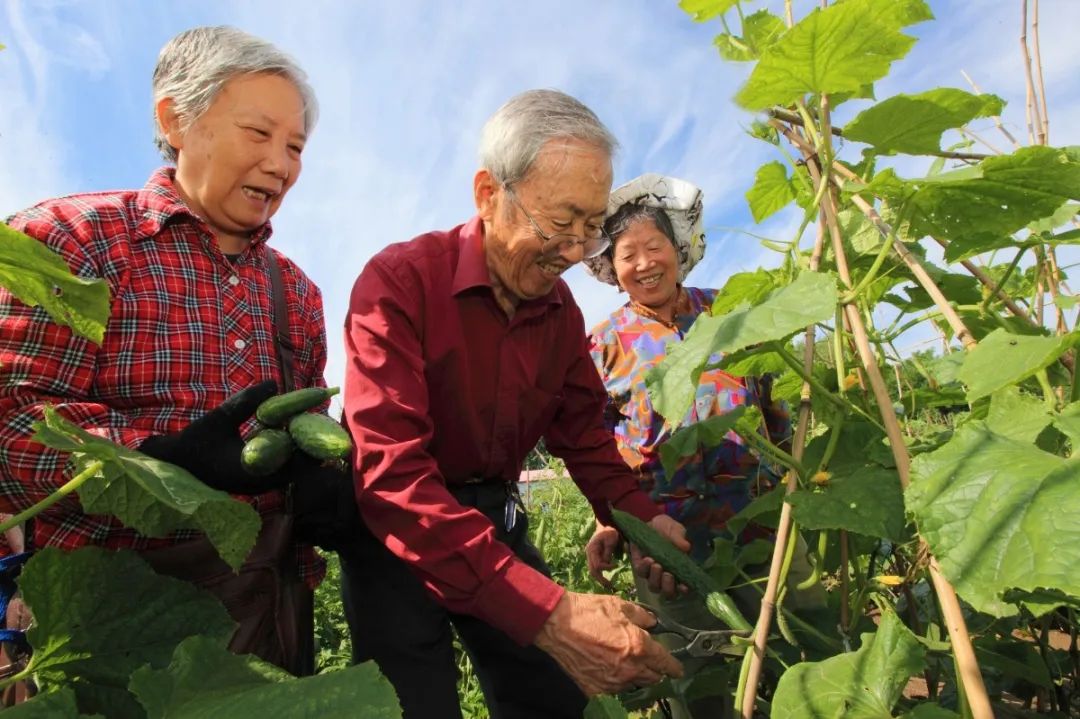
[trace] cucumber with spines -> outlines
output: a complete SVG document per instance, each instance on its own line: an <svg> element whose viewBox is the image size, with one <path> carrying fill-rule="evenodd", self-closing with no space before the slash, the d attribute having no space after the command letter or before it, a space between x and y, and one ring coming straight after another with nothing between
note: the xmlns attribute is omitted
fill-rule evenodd
<svg viewBox="0 0 1080 719"><path fill-rule="evenodd" d="M283 430L275 429L262 429L244 444L241 454L241 465L246 472L253 476L266 476L272 474L283 466L292 455L295 445L289 433Z"/></svg>
<svg viewBox="0 0 1080 719"><path fill-rule="evenodd" d="M336 387L325 388L311 387L296 390L272 397L260 404L255 413L256 419L262 424L269 427L279 427L283 425L293 416L306 412L319 406L340 392L340 388Z"/></svg>
<svg viewBox="0 0 1080 719"><path fill-rule="evenodd" d="M626 539L639 547L645 556L651 557L680 581L688 586L703 598L710 612L733 630L752 630L751 626L741 614L732 600L698 564L650 526L636 517L620 510L612 509L614 523Z"/></svg>
<svg viewBox="0 0 1080 719"><path fill-rule="evenodd" d="M304 413L292 417L288 424L288 431L296 445L304 452L317 459L325 461L347 459L352 449L352 443L348 432L337 422L325 415Z"/></svg>

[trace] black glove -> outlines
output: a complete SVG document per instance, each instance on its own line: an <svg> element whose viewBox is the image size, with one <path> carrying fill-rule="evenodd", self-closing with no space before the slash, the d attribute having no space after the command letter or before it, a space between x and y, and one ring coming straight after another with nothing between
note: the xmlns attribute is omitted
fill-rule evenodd
<svg viewBox="0 0 1080 719"><path fill-rule="evenodd" d="M244 444L239 429L253 414L262 402L277 394L277 384L272 381L266 381L243 390L230 397L215 409L195 420L178 433L147 437L137 449L144 454L182 467L208 486L230 493L253 495L284 487L289 482L289 475L282 471L265 477L254 477L243 470L241 463L241 454Z"/></svg>
<svg viewBox="0 0 1080 719"><path fill-rule="evenodd" d="M294 516L294 535L297 540L315 545L329 551L337 551L353 541L362 527L350 467L337 463L325 465L301 452L297 452L281 471L288 473L293 483L292 492L292 505Z"/></svg>

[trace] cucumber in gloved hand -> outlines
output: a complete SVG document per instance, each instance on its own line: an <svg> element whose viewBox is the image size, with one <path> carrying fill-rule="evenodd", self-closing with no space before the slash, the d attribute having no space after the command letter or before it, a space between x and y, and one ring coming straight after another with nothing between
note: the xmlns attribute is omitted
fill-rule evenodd
<svg viewBox="0 0 1080 719"><path fill-rule="evenodd" d="M266 476L272 474L282 467L289 460L293 453L295 445L289 433L283 430L275 429L263 429L246 442L241 453L241 465L246 472L254 476Z"/></svg>
<svg viewBox="0 0 1080 719"><path fill-rule="evenodd" d="M278 427L284 425L289 419L298 414L307 412L325 402L340 392L338 387L325 388L314 387L295 390L268 399L261 403L256 410L255 415L260 423L269 427Z"/></svg>
<svg viewBox="0 0 1080 719"><path fill-rule="evenodd" d="M325 415L304 413L295 416L288 422L288 431L296 445L303 451L314 458L325 461L347 459L352 449L351 437L340 424Z"/></svg>

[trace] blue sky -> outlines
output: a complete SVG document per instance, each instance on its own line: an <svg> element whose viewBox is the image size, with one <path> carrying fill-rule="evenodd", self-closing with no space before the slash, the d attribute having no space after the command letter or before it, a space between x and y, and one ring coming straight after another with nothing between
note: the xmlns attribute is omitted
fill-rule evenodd
<svg viewBox="0 0 1080 719"><path fill-rule="evenodd" d="M50 196L82 191L138 187L161 162L152 144L150 76L160 46L178 31L201 24L231 24L270 40L292 54L309 73L321 103L321 119L307 147L303 174L275 218L274 244L300 263L324 291L330 348L327 381L338 385L343 373L341 329L351 285L367 259L386 244L462 222L472 216L471 179L476 167L476 144L482 122L512 94L534 87L557 87L590 105L619 138L623 147L614 167L616 184L646 171L674 174L697 183L705 191L708 252L689 284L717 287L733 272L776 263L776 256L741 231L787 239L799 223L792 210L754 227L743 197L759 164L775 158L773 149L744 135L752 116L735 108L730 99L747 74L747 66L723 63L710 42L720 25L693 23L672 0L550 0L533 4L488 0L403 0L380 2L192 0L183 3L134 0L4 0L0 10L0 94L0 217ZM1024 136L1024 87L1019 48L1019 0L929 0L938 20L911 28L921 41L877 88L878 98L940 86L968 88L960 70L1009 102L1004 119L1015 134ZM1080 25L1080 0L1042 0L1042 43L1053 144L1080 144L1080 59L1074 32ZM590 327L622 302L618 293L575 268L566 275ZM922 174L928 162L905 159L896 164L904 175ZM987 119L973 126L999 148L1005 144ZM748 8L783 6L782 2L745 2ZM795 0L798 16L817 2Z"/></svg>

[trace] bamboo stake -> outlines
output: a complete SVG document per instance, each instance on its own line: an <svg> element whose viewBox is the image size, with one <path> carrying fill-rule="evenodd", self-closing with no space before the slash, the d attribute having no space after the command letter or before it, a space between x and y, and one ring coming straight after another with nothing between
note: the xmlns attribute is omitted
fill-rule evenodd
<svg viewBox="0 0 1080 719"><path fill-rule="evenodd" d="M1027 42L1027 29L1028 23L1027 0L1021 0L1022 26L1020 37L1020 41L1023 59L1026 88L1026 114L1028 126L1029 139L1032 144L1045 144L1045 138L1042 131L1042 121L1040 116L1038 99L1034 85L1032 73L1032 64Z"/></svg>
<svg viewBox="0 0 1080 719"><path fill-rule="evenodd" d="M1039 33L1039 0L1033 0L1033 15L1032 26L1034 58L1037 84L1037 94L1040 103L1041 127L1041 133L1040 144L1047 145L1049 141L1049 125L1047 105L1040 46Z"/></svg>
<svg viewBox="0 0 1080 719"><path fill-rule="evenodd" d="M792 526L792 505L785 502L782 507L766 586L754 632L754 645L750 649L751 654L741 709L743 719L752 719L765 655L768 635L779 592L780 578ZM803 382L796 431L793 440L792 453L795 458L801 460L803 455L811 410L809 383ZM817 235L809 262L809 271L816 271L820 265L824 247L825 227L823 218L819 220ZM810 325L805 330L803 364L806 374L811 374L814 360L814 326ZM795 472L789 471L786 478L785 493L790 494L798 488L798 480Z"/></svg>
<svg viewBox="0 0 1080 719"><path fill-rule="evenodd" d="M997 129L1008 139L1015 149L1019 149L1020 145L1016 139L1002 124L1000 115L994 115L991 119L993 120ZM983 94L980 88L975 82L965 71L961 70L961 74L970 85L976 94Z"/></svg>
<svg viewBox="0 0 1080 719"><path fill-rule="evenodd" d="M931 554L930 567L931 578L942 607L942 619L948 627L959 675L972 712L973 719L993 719L993 715L957 595L949 582L941 573L936 561ZM902 487L906 489L910 480L910 459L897 418L861 315L851 297L844 304L844 309L874 396L884 423ZM837 218L837 198L835 188L830 187L823 199L823 206L840 277L847 288L853 288ZM815 181L828 181L826 172L821 172ZM813 178L816 168L808 163L808 168ZM822 114L828 114L828 106L823 101ZM823 133L826 143L830 136Z"/></svg>

